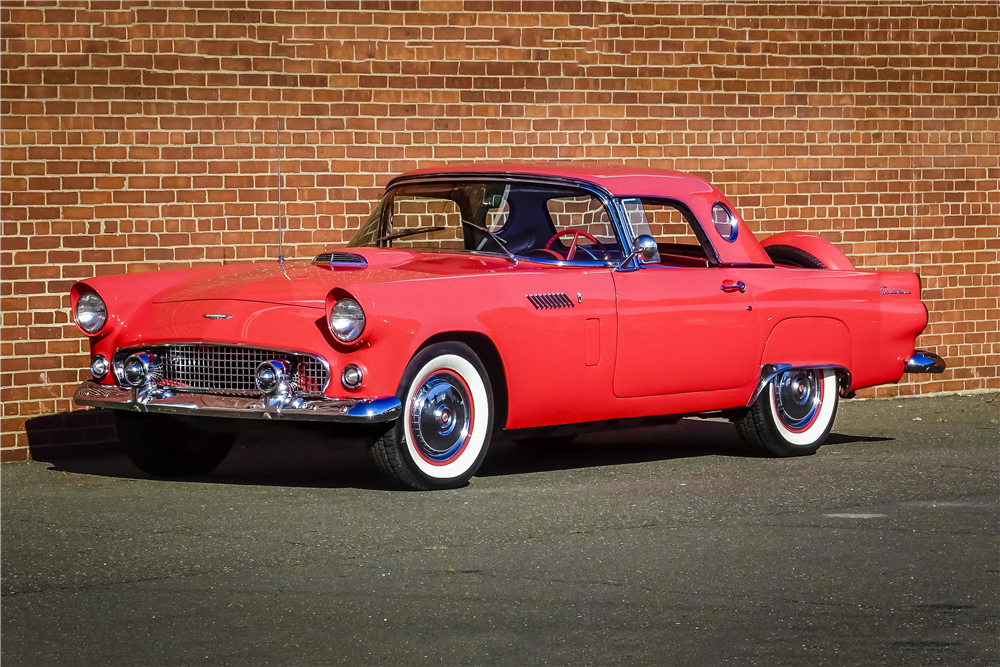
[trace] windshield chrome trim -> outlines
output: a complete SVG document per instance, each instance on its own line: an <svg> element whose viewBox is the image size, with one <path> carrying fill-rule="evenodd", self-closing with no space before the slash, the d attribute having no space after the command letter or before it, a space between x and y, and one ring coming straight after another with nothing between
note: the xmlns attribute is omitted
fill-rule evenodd
<svg viewBox="0 0 1000 667"><path fill-rule="evenodd" d="M405 184L432 183L459 179L474 182L508 182L529 183L569 187L586 191L597 197L608 212L610 220L623 254L630 248L632 240L626 232L625 219L618 208L616 198L604 187L588 181L569 178L539 175L528 175L516 172L494 172L486 173L464 172L445 172L441 173L413 175L401 175L390 180L383 193L382 198L394 187ZM615 266L616 262L594 262L587 260L575 260L568 262L562 259L560 265L571 266ZM496 252L443 249L460 254L478 252L492 256L504 257L503 253ZM520 261L538 261L548 263L544 260L523 255L513 255ZM354 246L358 247L385 247L383 246ZM421 249L414 252L429 252Z"/></svg>

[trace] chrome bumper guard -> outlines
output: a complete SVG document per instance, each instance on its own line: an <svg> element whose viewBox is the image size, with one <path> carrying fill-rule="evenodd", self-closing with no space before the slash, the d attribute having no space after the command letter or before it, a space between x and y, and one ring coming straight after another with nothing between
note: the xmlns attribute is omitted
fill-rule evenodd
<svg viewBox="0 0 1000 667"><path fill-rule="evenodd" d="M842 397L848 396L852 385L852 376L849 370L843 366L819 364L813 365L794 365L786 363L777 363L773 364L766 364L761 368L759 382L746 406L750 408L771 381L782 373L799 369L816 370L831 369L835 371L838 377L839 392Z"/></svg>
<svg viewBox="0 0 1000 667"><path fill-rule="evenodd" d="M371 399L337 399L325 398L307 399L291 396L278 398L223 395L179 391L175 388L151 386L135 389L126 389L85 380L76 391L74 400L78 405L140 412L233 418L340 422L360 424L386 422L396 419L401 413L401 402L395 397Z"/></svg>
<svg viewBox="0 0 1000 667"><path fill-rule="evenodd" d="M942 358L936 354L926 351L917 350L906 362L904 372L907 373L942 373L946 368L946 364Z"/></svg>

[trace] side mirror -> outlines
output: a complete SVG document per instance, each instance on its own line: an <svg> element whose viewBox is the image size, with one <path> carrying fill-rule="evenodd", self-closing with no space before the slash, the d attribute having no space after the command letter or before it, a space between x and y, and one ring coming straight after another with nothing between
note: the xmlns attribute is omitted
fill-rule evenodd
<svg viewBox="0 0 1000 667"><path fill-rule="evenodd" d="M652 236L643 234L638 236L634 242L633 253L639 255L643 260L647 261L651 260L656 256L658 248L655 240Z"/></svg>
<svg viewBox="0 0 1000 667"><path fill-rule="evenodd" d="M622 261L616 269L616 271L624 271L631 262L634 257L640 257L645 261L649 261L655 257L658 251L657 245L655 240L652 236L643 234L638 236L634 241L632 252Z"/></svg>

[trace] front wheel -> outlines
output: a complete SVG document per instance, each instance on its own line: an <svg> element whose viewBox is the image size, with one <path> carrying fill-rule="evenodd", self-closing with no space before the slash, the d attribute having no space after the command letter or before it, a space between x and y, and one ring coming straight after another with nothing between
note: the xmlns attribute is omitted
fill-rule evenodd
<svg viewBox="0 0 1000 667"><path fill-rule="evenodd" d="M116 423L119 441L128 458L141 470L155 477L168 477L204 474L214 469L226 458L232 447L236 436L235 432L215 432L193 428L168 415L116 411Z"/></svg>
<svg viewBox="0 0 1000 667"><path fill-rule="evenodd" d="M735 421L737 430L746 443L760 455L772 457L788 457L814 454L827 438L835 419L838 405L838 384L835 371L831 369L792 369L775 376L746 413Z"/></svg>
<svg viewBox="0 0 1000 667"><path fill-rule="evenodd" d="M467 345L456 341L430 345L415 356L405 370L397 395L404 406L402 414L380 438L372 444L371 453L378 469L390 480L404 487L417 490L456 488L467 483L478 469L485 457L493 427L493 398L489 377L481 361Z"/></svg>

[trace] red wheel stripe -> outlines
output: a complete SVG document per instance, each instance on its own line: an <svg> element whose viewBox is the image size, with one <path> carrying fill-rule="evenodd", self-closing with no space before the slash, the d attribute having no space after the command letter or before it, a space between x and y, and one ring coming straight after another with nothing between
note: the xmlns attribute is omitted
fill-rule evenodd
<svg viewBox="0 0 1000 667"><path fill-rule="evenodd" d="M466 394L469 398L470 419L469 430L464 442L457 452L451 457L443 461L435 461L425 456L415 441L412 431L412 423L411 418L413 395L408 401L406 414L407 420L406 425L407 433L414 448L419 456L430 465L439 466L447 465L458 459L466 448L474 432L475 420L475 410L473 394L463 377L454 370L449 368L438 368L427 373L416 385L418 389L433 375L444 372L456 377L466 390Z"/></svg>

